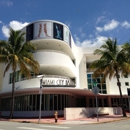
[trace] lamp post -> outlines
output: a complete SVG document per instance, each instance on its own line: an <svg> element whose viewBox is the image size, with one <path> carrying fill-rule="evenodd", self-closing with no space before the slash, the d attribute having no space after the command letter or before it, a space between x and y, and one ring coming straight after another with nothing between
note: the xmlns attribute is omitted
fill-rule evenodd
<svg viewBox="0 0 130 130"><path fill-rule="evenodd" d="M42 98L42 89L43 85L42 84L44 75L40 75L36 77L40 80L40 86L39 93L40 97L39 102L39 118L38 122L42 121L41 120L41 110Z"/></svg>

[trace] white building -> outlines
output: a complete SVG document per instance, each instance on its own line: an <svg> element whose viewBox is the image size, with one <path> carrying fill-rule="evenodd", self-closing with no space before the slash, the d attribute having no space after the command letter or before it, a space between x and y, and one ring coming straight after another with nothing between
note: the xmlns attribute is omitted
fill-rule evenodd
<svg viewBox="0 0 130 130"><path fill-rule="evenodd" d="M71 33L69 29L66 25L62 23L57 21L47 20L34 21L36 22L31 23L22 29L23 32L27 32L25 37L26 41L30 41L37 46L37 51L33 53L35 60L39 61L40 67L40 71L39 75L43 75L42 102L42 116L50 116L54 115L54 111L57 110L60 116L64 114L64 108L85 107L95 107L95 96L91 91L93 87L92 77L92 73L88 68L89 64L96 59L100 57L93 55L93 51L98 48L87 47L85 48L77 47L74 42ZM15 92L15 103L14 116L29 117L38 117L39 107L39 97L40 99L39 92L40 82L36 75L32 72L32 79L28 80L24 76L19 74L19 68L17 72ZM106 79L106 82L103 84L100 83L101 77L98 77L97 80L98 81L97 85L100 89L100 93L98 95L98 107L108 107L119 106L120 102L119 95L119 91L117 85L116 79L113 78L112 80ZM12 72L11 70L6 73L4 77L3 76L4 65L0 65L0 94L1 114L4 116L8 116L10 112L11 93L12 87L11 81ZM122 92L124 99L123 101L126 108L126 110L129 106L127 88L130 88L129 78L127 76L120 78L122 88Z"/></svg>

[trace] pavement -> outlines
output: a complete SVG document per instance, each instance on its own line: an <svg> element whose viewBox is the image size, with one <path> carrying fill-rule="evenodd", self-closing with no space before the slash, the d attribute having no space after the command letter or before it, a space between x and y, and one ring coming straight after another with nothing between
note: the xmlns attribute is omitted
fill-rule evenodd
<svg viewBox="0 0 130 130"><path fill-rule="evenodd" d="M26 118L22 119L18 118L14 119L0 118L0 121L7 121L14 122L27 123L48 124L92 124L105 123L118 121L122 120L126 120L130 119L130 113L127 113L127 117L123 117L122 115L106 115L100 116L97 118L98 117L88 118L82 118L70 120L65 120L64 117L59 117L57 123L55 123L55 119L53 118L41 118L40 123L38 119L39 118Z"/></svg>

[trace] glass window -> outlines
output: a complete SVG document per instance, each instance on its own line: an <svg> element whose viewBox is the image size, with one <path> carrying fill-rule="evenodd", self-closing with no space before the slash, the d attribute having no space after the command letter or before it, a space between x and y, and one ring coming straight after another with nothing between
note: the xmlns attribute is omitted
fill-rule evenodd
<svg viewBox="0 0 130 130"><path fill-rule="evenodd" d="M124 75L124 78L128 78L128 75Z"/></svg>
<svg viewBox="0 0 130 130"><path fill-rule="evenodd" d="M101 88L101 84L97 84L97 86L100 90Z"/></svg>
<svg viewBox="0 0 130 130"><path fill-rule="evenodd" d="M90 78L91 78L91 74L87 74L87 77Z"/></svg>
<svg viewBox="0 0 130 130"><path fill-rule="evenodd" d="M16 71L15 76L15 82L18 82L19 80L19 71ZM13 73L10 73L9 77L10 81L9 79L9 83L10 85L13 81Z"/></svg>
<svg viewBox="0 0 130 130"><path fill-rule="evenodd" d="M106 84L103 84L102 87L102 89L106 89Z"/></svg>
<svg viewBox="0 0 130 130"><path fill-rule="evenodd" d="M58 94L58 110L61 110L61 95Z"/></svg>
<svg viewBox="0 0 130 130"><path fill-rule="evenodd" d="M20 73L20 71L16 71L15 76L15 82L18 82L22 80L26 80L27 78L25 75ZM10 73L9 76L9 84L13 83L12 82L13 77L13 73ZM31 75L31 78L35 78L37 75L35 73L31 72L30 71Z"/></svg>
<svg viewBox="0 0 130 130"><path fill-rule="evenodd" d="M129 82L125 82L125 86L129 86Z"/></svg>
<svg viewBox="0 0 130 130"><path fill-rule="evenodd" d="M49 110L49 102L50 94L45 94L45 110Z"/></svg>
<svg viewBox="0 0 130 130"><path fill-rule="evenodd" d="M19 71L17 71L15 77L15 81L18 82L19 80Z"/></svg>
<svg viewBox="0 0 130 130"><path fill-rule="evenodd" d="M92 85L88 85L88 89L92 89Z"/></svg>
<svg viewBox="0 0 130 130"><path fill-rule="evenodd" d="M101 83L102 79L102 76L104 75L100 75L95 79L92 78L92 74L87 74L88 78L87 76L88 85L88 89L92 89L94 86L94 82L96 81L97 82L96 86L100 89L100 93L106 94L107 92L106 84L105 80L103 84Z"/></svg>
<svg viewBox="0 0 130 130"><path fill-rule="evenodd" d="M45 106L44 103L44 94L42 94L42 103L41 110L42 110L46 109L43 107Z"/></svg>
<svg viewBox="0 0 130 130"><path fill-rule="evenodd" d="M9 85L10 83L11 85L13 78L13 73L10 73Z"/></svg>
<svg viewBox="0 0 130 130"><path fill-rule="evenodd" d="M62 95L62 110L64 110L64 95Z"/></svg>
<svg viewBox="0 0 130 130"><path fill-rule="evenodd" d="M65 99L64 102L64 107L66 107L66 95L63 96L65 96L64 99Z"/></svg>
<svg viewBox="0 0 130 130"><path fill-rule="evenodd" d="M102 93L102 90L100 89L99 93Z"/></svg>
<svg viewBox="0 0 130 130"><path fill-rule="evenodd" d="M105 90L102 91L103 94L107 94L107 91Z"/></svg>
<svg viewBox="0 0 130 130"><path fill-rule="evenodd" d="M27 99L27 111L29 111L29 98L30 96L28 94Z"/></svg>
<svg viewBox="0 0 130 130"><path fill-rule="evenodd" d="M29 105L30 103L29 107L29 111L32 111L33 107L32 100L33 99L31 94L30 96Z"/></svg>
<svg viewBox="0 0 130 130"><path fill-rule="evenodd" d="M25 75L23 74L21 74L21 80L24 80L25 79Z"/></svg>
<svg viewBox="0 0 130 130"><path fill-rule="evenodd" d="M102 79L103 75L103 74L101 74L100 76Z"/></svg>
<svg viewBox="0 0 130 130"><path fill-rule="evenodd" d="M57 94L54 94L54 110L57 110Z"/></svg>
<svg viewBox="0 0 130 130"><path fill-rule="evenodd" d="M91 83L91 79L88 79L88 83Z"/></svg>
<svg viewBox="0 0 130 130"><path fill-rule="evenodd" d="M50 110L53 110L53 94L50 94ZM55 101L54 104L55 106Z"/></svg>
<svg viewBox="0 0 130 130"><path fill-rule="evenodd" d="M97 83L100 83L101 82L99 77L98 79L97 77Z"/></svg>

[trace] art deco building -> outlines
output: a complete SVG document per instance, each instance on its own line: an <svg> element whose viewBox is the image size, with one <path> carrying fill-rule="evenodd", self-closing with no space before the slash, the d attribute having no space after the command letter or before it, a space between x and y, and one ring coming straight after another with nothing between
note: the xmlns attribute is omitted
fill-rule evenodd
<svg viewBox="0 0 130 130"><path fill-rule="evenodd" d="M37 48L36 52L32 52L34 56L35 60L39 61L40 67L40 71L39 75L43 75L42 90L42 104L41 108L42 112L42 116L50 116L54 115L54 111L57 110L60 116L64 114L64 108L95 107L95 96L92 91L93 87L93 83L94 79L92 77L93 72L89 70L89 64L100 57L93 55L93 51L98 48L88 47L84 48L78 47L75 44L70 31L68 27L64 24L60 22L56 21L48 20L41 20L37 21L31 23L21 30L26 33L25 40L30 42L34 44ZM39 94L40 82L35 73L31 72L32 78L28 79L23 75L19 74L19 68L17 68L16 77L15 97L15 101L14 116L23 117L38 117L39 109L39 101L40 97ZM97 86L100 90L98 96L98 103L99 107L109 107L118 106L120 103L119 95L119 91L117 86L116 79L113 78L111 81L107 78L105 82L101 85L101 80L102 76L97 77ZM0 98L1 114L4 116L8 116L10 112L11 97L12 83L12 70L7 72L3 78L4 65L0 65ZM127 109L129 107L129 103L127 93L127 88L130 88L129 78L126 74L126 77L120 78L122 85L123 101Z"/></svg>

